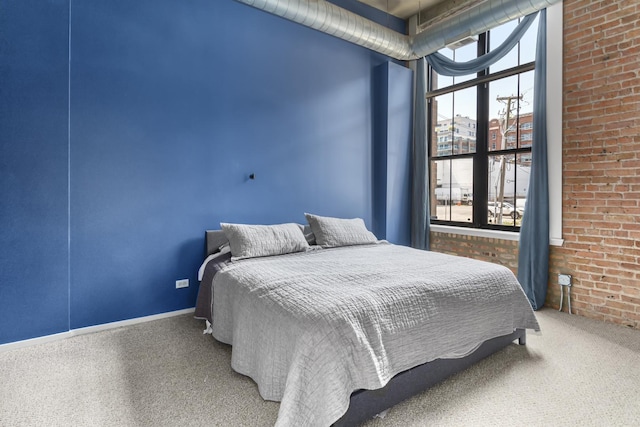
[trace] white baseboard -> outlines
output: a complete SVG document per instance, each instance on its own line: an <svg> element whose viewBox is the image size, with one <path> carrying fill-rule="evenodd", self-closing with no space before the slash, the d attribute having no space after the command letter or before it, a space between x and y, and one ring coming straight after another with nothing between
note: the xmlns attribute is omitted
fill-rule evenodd
<svg viewBox="0 0 640 427"><path fill-rule="evenodd" d="M3 344L0 344L0 352L8 351L35 345L43 344L69 338L75 336L103 331L120 327L132 325L176 316L186 314L193 313L196 308L189 308L180 310L152 315L108 323L86 327L76 329L72 329L66 332L59 333L40 337Z"/></svg>

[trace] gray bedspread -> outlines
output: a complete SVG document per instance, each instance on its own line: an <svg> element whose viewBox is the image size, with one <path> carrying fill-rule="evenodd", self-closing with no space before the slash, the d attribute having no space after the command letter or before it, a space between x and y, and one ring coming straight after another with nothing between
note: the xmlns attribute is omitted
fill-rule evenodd
<svg viewBox="0 0 640 427"><path fill-rule="evenodd" d="M276 426L328 426L340 418L348 409L350 393L359 389L376 389L384 386L395 374L434 359L463 357L472 352L485 340L513 332L516 327L540 330L534 313L518 282L510 270L495 264L387 244L379 244L331 249L238 261L223 267L213 280L213 335L218 340L232 345L232 368L254 379L263 398L282 402Z"/></svg>

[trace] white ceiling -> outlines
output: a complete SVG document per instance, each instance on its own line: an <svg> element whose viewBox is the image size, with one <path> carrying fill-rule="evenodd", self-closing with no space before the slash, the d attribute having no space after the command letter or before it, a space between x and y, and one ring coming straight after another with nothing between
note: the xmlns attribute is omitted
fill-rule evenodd
<svg viewBox="0 0 640 427"><path fill-rule="evenodd" d="M418 11L426 9L444 1L445 0L357 0L366 4L386 12L402 19L406 19L418 13Z"/></svg>

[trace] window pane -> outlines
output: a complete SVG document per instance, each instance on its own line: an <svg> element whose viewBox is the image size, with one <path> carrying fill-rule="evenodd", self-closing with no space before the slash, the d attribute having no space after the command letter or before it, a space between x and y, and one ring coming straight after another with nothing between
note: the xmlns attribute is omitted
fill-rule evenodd
<svg viewBox="0 0 640 427"><path fill-rule="evenodd" d="M515 204L519 219L516 219L516 225L520 226L523 217L525 213L526 204L525 203L528 190L531 166L531 152L527 153L521 153L516 156L516 191L515 198L516 196Z"/></svg>
<svg viewBox="0 0 640 427"><path fill-rule="evenodd" d="M439 50L438 52L448 58L458 62L465 62L477 58L477 42L474 42L455 49L445 48ZM477 73L467 75L454 77L438 75L431 90L440 89L459 83L470 80L477 77Z"/></svg>
<svg viewBox="0 0 640 427"><path fill-rule="evenodd" d="M471 60L477 58L477 49L478 51L477 43L471 43L464 46L455 49L454 54L454 60L457 62L466 62ZM459 83L470 80L477 77L477 73L467 75L454 77L454 83Z"/></svg>
<svg viewBox="0 0 640 427"><path fill-rule="evenodd" d="M434 87L430 88L433 90L437 89L441 89L453 85L453 77L447 76L437 75L435 79ZM443 48L437 52L443 55L449 59L454 59L454 51L448 48Z"/></svg>
<svg viewBox="0 0 640 427"><path fill-rule="evenodd" d="M447 94L432 98L432 122L435 128L432 133L431 152L433 157L445 156L453 154L453 133L454 129L453 124L453 93Z"/></svg>
<svg viewBox="0 0 640 427"><path fill-rule="evenodd" d="M491 151L517 148L518 118L522 97L519 85L519 75L513 76L494 81L489 84L489 143L488 150Z"/></svg>
<svg viewBox="0 0 640 427"><path fill-rule="evenodd" d="M520 116L520 147L526 148L527 147L531 147L532 141L532 113L527 113Z"/></svg>
<svg viewBox="0 0 640 427"><path fill-rule="evenodd" d="M435 194L436 204L436 215L438 220L462 222L472 222L473 186L473 160L469 158L464 159L457 159L433 161L431 164L432 169L432 173L435 178L432 183L432 194Z"/></svg>
<svg viewBox="0 0 640 427"><path fill-rule="evenodd" d="M503 155L489 156L489 160L488 203L487 222L491 224L504 225L515 225L514 220L518 220L518 214L515 206L516 194L519 188L516 178L516 155L515 154Z"/></svg>
<svg viewBox="0 0 640 427"><path fill-rule="evenodd" d="M454 102L453 109L454 113L453 122L453 154L459 154L474 153L476 150L476 130L477 124L476 117L476 102L477 90L474 86L454 93Z"/></svg>
<svg viewBox="0 0 640 427"><path fill-rule="evenodd" d="M537 17L527 31L523 36L518 44L506 55L489 68L492 73L510 68L531 62L535 60L537 33L539 17ZM514 20L495 28L490 31L490 51L501 45L509 36L518 24L518 20Z"/></svg>
<svg viewBox="0 0 640 427"><path fill-rule="evenodd" d="M534 72L533 70L519 75L519 85L522 98L520 102L519 130L519 147L530 147L532 143L533 115L534 83Z"/></svg>
<svg viewBox="0 0 640 427"><path fill-rule="evenodd" d="M431 162L431 176L436 178L431 180L430 184L431 186L430 193L435 196L435 216L432 211L432 216L436 217L433 219L451 221L451 206L445 201L446 194L446 190L443 190L443 183L447 183L450 182L450 164L451 160L437 160Z"/></svg>
<svg viewBox="0 0 640 427"><path fill-rule="evenodd" d="M476 87L466 89L432 98L432 114L434 126L432 133L431 152L433 157L472 153L476 152L476 134L477 130L476 111Z"/></svg>
<svg viewBox="0 0 640 427"><path fill-rule="evenodd" d="M501 25L495 28L490 31L490 51L500 46L507 38L516 27L518 24L518 20L514 20ZM514 67L519 65L518 56L518 45L516 45L510 52L494 64L490 66L490 72L492 73Z"/></svg>
<svg viewBox="0 0 640 427"><path fill-rule="evenodd" d="M521 39L519 43L520 49L520 64L524 64L535 61L538 27L539 19L539 15L538 15L523 37Z"/></svg>

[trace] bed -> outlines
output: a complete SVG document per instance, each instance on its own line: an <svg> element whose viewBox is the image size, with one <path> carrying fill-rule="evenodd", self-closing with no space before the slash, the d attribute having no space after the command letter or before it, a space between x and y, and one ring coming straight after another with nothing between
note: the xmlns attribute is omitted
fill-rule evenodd
<svg viewBox="0 0 640 427"><path fill-rule="evenodd" d="M206 244L209 261L204 263L195 316L210 321L212 335L217 340L232 346L232 369L255 380L262 398L281 402L276 426L343 426L356 425L401 401L423 390L517 340L521 344L525 343L525 329L540 330L529 302L511 271L499 265L380 242L359 222L354 238L352 223L345 228L340 219L307 216L311 226L288 224L284 228L263 230L240 237L228 227L275 227L222 224L224 231L206 231ZM327 231L313 226L319 218L330 225Z"/></svg>

